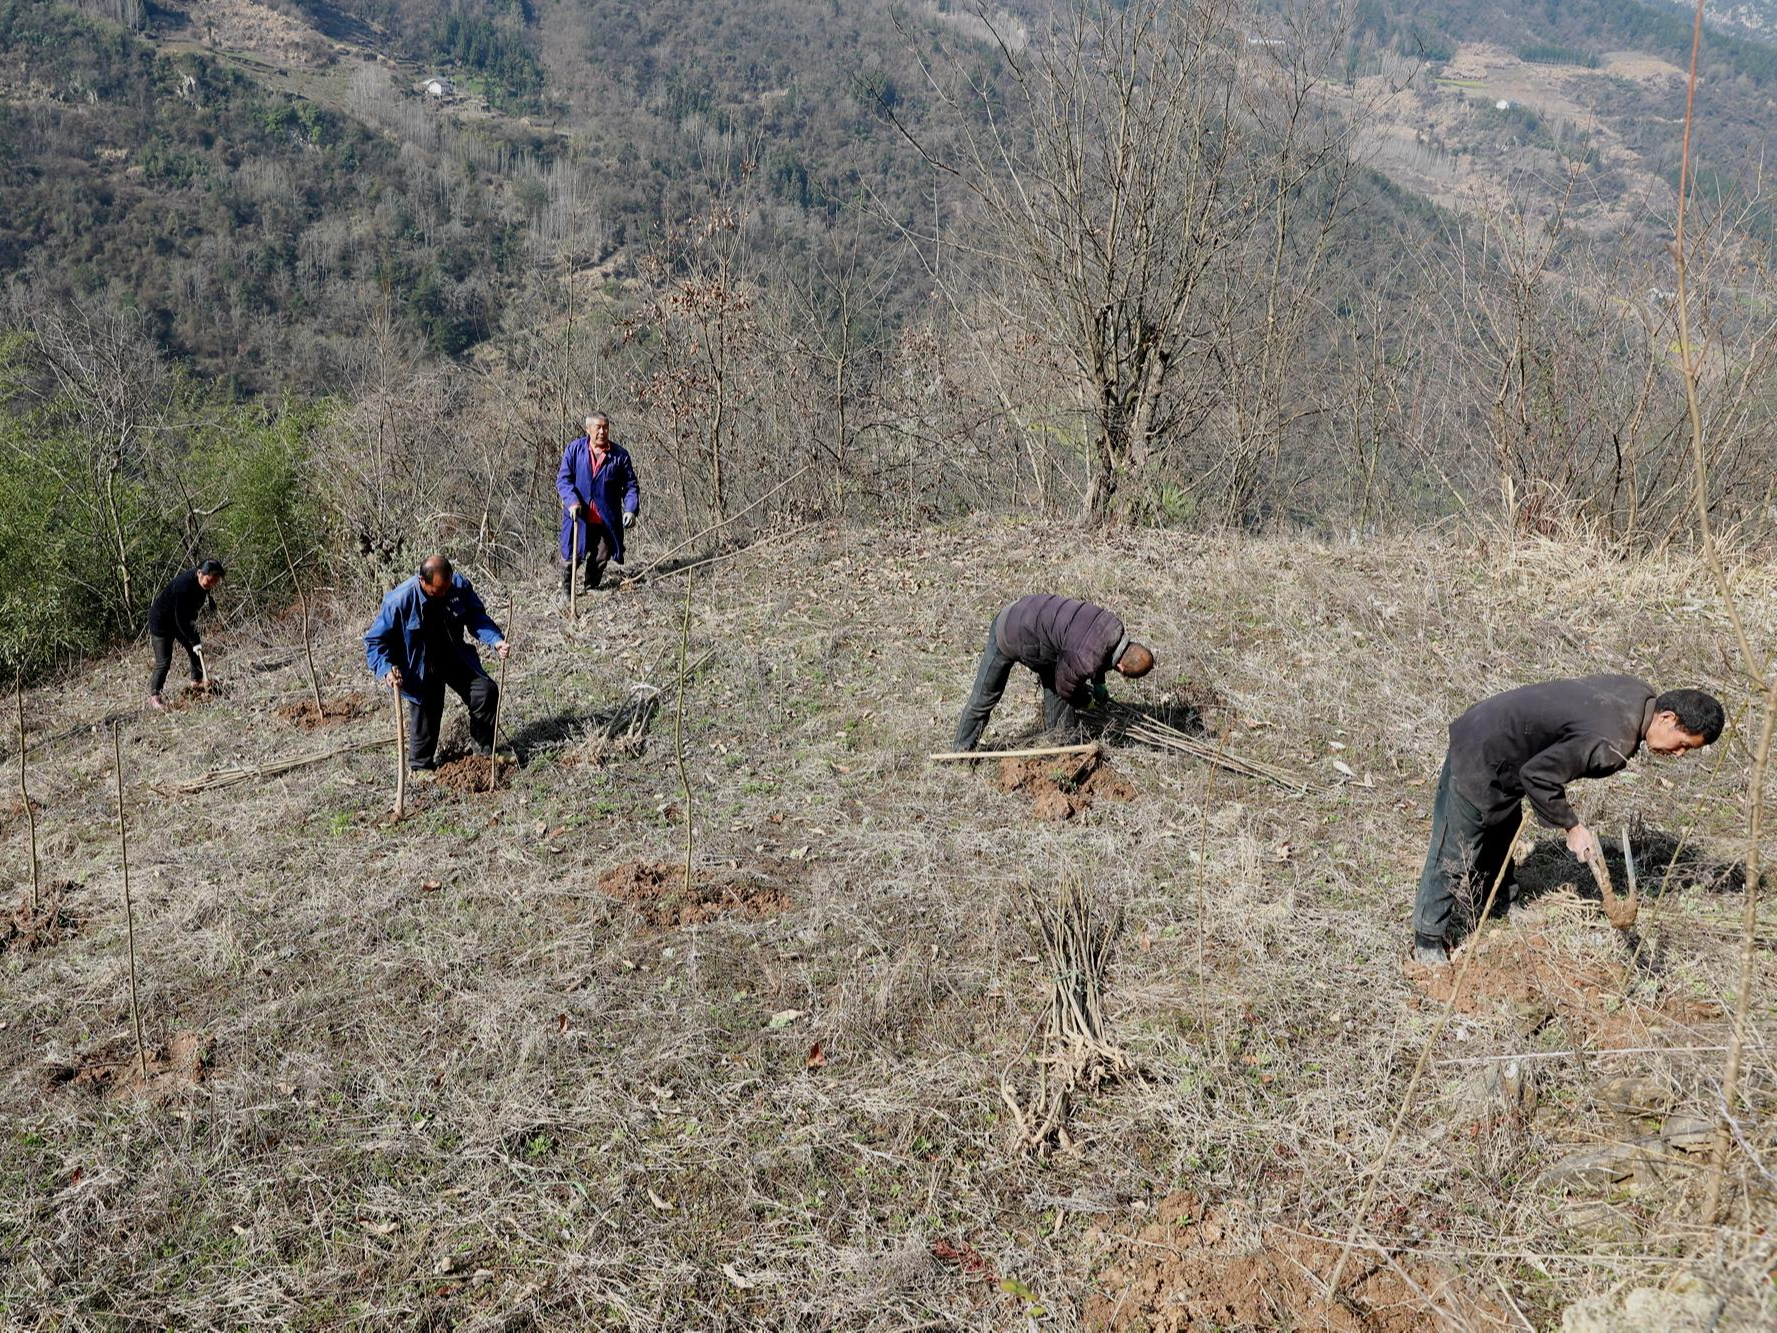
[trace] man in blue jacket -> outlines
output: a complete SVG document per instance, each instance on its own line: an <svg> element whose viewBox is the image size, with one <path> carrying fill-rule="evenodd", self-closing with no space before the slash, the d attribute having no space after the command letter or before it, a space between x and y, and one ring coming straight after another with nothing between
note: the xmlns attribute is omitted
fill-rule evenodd
<svg viewBox="0 0 1777 1333"><path fill-rule="evenodd" d="M575 551L585 562L584 587L591 589L599 587L608 561L624 562L624 535L639 513L639 487L628 450L610 441L607 417L597 412L585 418L585 434L568 443L558 470L557 487L564 509L559 548L563 564L562 593L567 595L573 578Z"/></svg>
<svg viewBox="0 0 1777 1333"><path fill-rule="evenodd" d="M466 630L505 659L510 649L498 626L492 621L468 579L455 573L449 559L436 553L423 562L418 573L384 596L378 617L364 636L367 662L374 675L385 679L408 702L410 725L409 768L418 775L433 772L445 690L455 691L470 710L472 750L483 757L493 752L497 687L483 670L476 649L464 639Z"/></svg>

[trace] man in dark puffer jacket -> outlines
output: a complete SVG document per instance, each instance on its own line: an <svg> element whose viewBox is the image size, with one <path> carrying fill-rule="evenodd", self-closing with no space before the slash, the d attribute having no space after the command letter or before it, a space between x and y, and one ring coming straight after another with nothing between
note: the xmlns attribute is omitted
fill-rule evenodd
<svg viewBox="0 0 1777 1333"><path fill-rule="evenodd" d="M1109 611L1087 602L1051 595L1028 596L1002 609L992 622L970 697L962 712L954 739L957 751L974 750L1004 690L1013 664L1020 663L1032 670L1043 684L1045 723L1052 729L1069 728L1077 722L1074 710L1089 707L1097 699L1109 699L1102 688L1105 672L1113 668L1126 677L1137 678L1151 670L1155 660L1149 648L1130 641L1121 621Z"/></svg>

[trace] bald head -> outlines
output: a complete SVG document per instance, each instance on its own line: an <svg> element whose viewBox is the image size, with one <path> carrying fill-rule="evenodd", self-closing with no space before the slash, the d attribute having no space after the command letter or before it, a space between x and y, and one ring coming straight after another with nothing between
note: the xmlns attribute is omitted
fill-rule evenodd
<svg viewBox="0 0 1777 1333"><path fill-rule="evenodd" d="M1147 674L1155 665L1155 658L1150 649L1143 644L1131 642L1124 651L1115 664L1116 670L1125 677L1138 678Z"/></svg>
<svg viewBox="0 0 1777 1333"><path fill-rule="evenodd" d="M441 553L435 553L426 557L419 567L420 583L423 591L430 596L441 596L450 586L454 572L454 568L448 558Z"/></svg>

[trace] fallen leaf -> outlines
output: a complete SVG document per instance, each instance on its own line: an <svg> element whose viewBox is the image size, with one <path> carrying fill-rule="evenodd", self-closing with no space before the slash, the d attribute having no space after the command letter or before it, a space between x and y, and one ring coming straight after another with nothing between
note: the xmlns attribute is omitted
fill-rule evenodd
<svg viewBox="0 0 1777 1333"><path fill-rule="evenodd" d="M436 1273L441 1276L449 1275L459 1271L466 1266L463 1260L453 1255L446 1255L441 1258L436 1267Z"/></svg>
<svg viewBox="0 0 1777 1333"><path fill-rule="evenodd" d="M805 1068L812 1070L825 1067L827 1062L822 1041L817 1040L813 1043L808 1052L806 1059Z"/></svg>
<svg viewBox="0 0 1777 1333"><path fill-rule="evenodd" d="M1290 859L1292 852L1292 847L1290 843L1285 842L1280 844L1274 849L1273 859L1278 862L1286 862Z"/></svg>
<svg viewBox="0 0 1777 1333"><path fill-rule="evenodd" d="M724 1274L735 1287L742 1290L752 1290L758 1285L754 1280L738 1272L731 1263L724 1263L721 1267Z"/></svg>
<svg viewBox="0 0 1777 1333"><path fill-rule="evenodd" d="M425 892L432 892L441 889L441 882L437 880L426 880L420 886L421 890Z"/></svg>
<svg viewBox="0 0 1777 1333"><path fill-rule="evenodd" d="M557 1016L558 1033L565 1033L568 1028L568 1016L564 1011Z"/></svg>
<svg viewBox="0 0 1777 1333"><path fill-rule="evenodd" d="M1140 947L1142 952L1146 953L1151 952L1153 942L1151 933L1145 929L1140 939Z"/></svg>
<svg viewBox="0 0 1777 1333"><path fill-rule="evenodd" d="M773 1014L768 1023L768 1029L773 1030L781 1029L803 1016L805 1011L794 1009L786 1009Z"/></svg>
<svg viewBox="0 0 1777 1333"><path fill-rule="evenodd" d="M810 850L810 846L805 845L794 850L790 853L790 859L797 860L802 860L806 858Z"/></svg>
<svg viewBox="0 0 1777 1333"><path fill-rule="evenodd" d="M1333 767L1341 774L1348 777L1355 777L1354 770L1342 761L1334 759L1333 762Z"/></svg>
<svg viewBox="0 0 1777 1333"><path fill-rule="evenodd" d="M646 1192L650 1203L658 1210L664 1212L674 1212L674 1205L666 1200L651 1187L647 1187Z"/></svg>
<svg viewBox="0 0 1777 1333"><path fill-rule="evenodd" d="M536 837L541 838L546 835L548 827L546 821L538 820L534 826L533 832Z"/></svg>

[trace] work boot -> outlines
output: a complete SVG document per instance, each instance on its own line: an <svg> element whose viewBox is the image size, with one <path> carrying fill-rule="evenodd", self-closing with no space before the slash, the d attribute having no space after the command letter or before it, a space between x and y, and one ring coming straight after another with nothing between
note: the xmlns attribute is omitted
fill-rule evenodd
<svg viewBox="0 0 1777 1333"><path fill-rule="evenodd" d="M1434 968L1446 966L1449 961L1448 951L1442 939L1432 940L1425 937L1416 935L1412 956L1412 961Z"/></svg>
<svg viewBox="0 0 1777 1333"><path fill-rule="evenodd" d="M165 705L161 697L158 693L152 693L147 698L145 706L151 711L165 711Z"/></svg>

